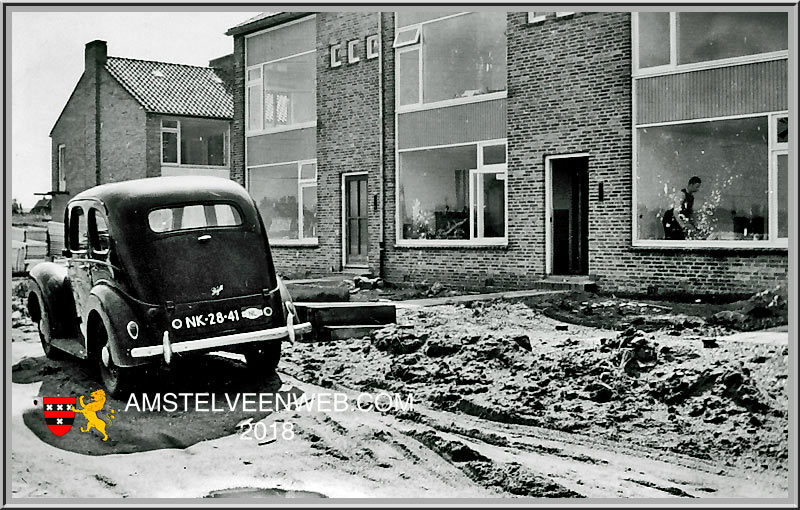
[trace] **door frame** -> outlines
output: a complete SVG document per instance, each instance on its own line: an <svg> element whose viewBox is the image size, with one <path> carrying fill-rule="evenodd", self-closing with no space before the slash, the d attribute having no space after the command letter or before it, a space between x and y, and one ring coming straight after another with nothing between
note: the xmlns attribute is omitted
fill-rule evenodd
<svg viewBox="0 0 800 510"><path fill-rule="evenodd" d="M357 172L345 172L341 174L341 234L341 258L342 268L369 268L369 263L362 265L347 265L347 242L346 197L346 178L356 176L367 176L367 211L369 208L369 187L368 178L369 172L365 171ZM369 249L369 242L367 239L367 245ZM369 218L369 213L366 217Z"/></svg>
<svg viewBox="0 0 800 510"><path fill-rule="evenodd" d="M549 276L553 274L553 234L552 230L553 226L553 219L552 208L553 204L552 189L552 164L554 160L568 159L573 158L587 158L587 174L589 169L588 166L589 153L582 152L558 155L545 156L544 162L545 170L545 275Z"/></svg>

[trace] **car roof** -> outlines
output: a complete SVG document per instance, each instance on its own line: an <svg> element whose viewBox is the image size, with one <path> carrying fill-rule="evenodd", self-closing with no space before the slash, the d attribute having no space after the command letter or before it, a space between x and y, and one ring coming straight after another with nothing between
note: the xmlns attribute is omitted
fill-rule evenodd
<svg viewBox="0 0 800 510"><path fill-rule="evenodd" d="M230 200L238 203L250 203L251 200L246 190L236 182L224 178L200 176L171 176L167 177L156 177L104 184L81 192L71 199L70 202L81 200L98 200L106 206L120 211L130 209L144 210L161 205L176 203Z"/></svg>

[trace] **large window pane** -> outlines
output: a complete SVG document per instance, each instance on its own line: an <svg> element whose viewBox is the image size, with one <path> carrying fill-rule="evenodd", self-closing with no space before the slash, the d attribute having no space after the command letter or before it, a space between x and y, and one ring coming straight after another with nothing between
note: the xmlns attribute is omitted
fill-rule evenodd
<svg viewBox="0 0 800 510"><path fill-rule="evenodd" d="M317 233L316 229L317 225L317 186L302 186L303 216L303 238L313 238L317 237Z"/></svg>
<svg viewBox="0 0 800 510"><path fill-rule="evenodd" d="M397 91L398 105L402 105L415 104L419 103L419 49L409 51L405 51L398 54L398 66Z"/></svg>
<svg viewBox="0 0 800 510"><path fill-rule="evenodd" d="M788 49L788 13L772 12L717 12L713 13L693 12L677 13L677 36L678 64L701 62L784 50Z"/></svg>
<svg viewBox="0 0 800 510"><path fill-rule="evenodd" d="M227 134L228 126L227 122L223 122L192 120L182 120L180 124L181 134L181 164L186 165L221 166L227 165Z"/></svg>
<svg viewBox="0 0 800 510"><path fill-rule="evenodd" d="M263 101L260 84L255 86L250 86L247 88L248 100L248 130L259 130L263 129Z"/></svg>
<svg viewBox="0 0 800 510"><path fill-rule="evenodd" d="M426 21L454 14L458 11L444 12L417 12L403 11L396 14L398 27L402 27L415 24Z"/></svg>
<svg viewBox="0 0 800 510"><path fill-rule="evenodd" d="M752 118L644 128L637 129L638 140L636 177L637 189L638 239L665 239L664 216L676 203L680 204L691 176L699 176L703 183L695 194L692 210L694 228L686 228L686 238L692 240L763 240L768 238L769 212L768 178L769 174L768 123L767 117Z"/></svg>
<svg viewBox="0 0 800 510"><path fill-rule="evenodd" d="M469 239L469 187L468 182L469 170L477 167L477 146L467 146L404 152L400 154L400 212L403 239Z"/></svg>
<svg viewBox="0 0 800 510"><path fill-rule="evenodd" d="M263 73L264 105L264 127L267 128L316 121L316 65L314 52L264 65Z"/></svg>
<svg viewBox="0 0 800 510"><path fill-rule="evenodd" d="M779 154L777 158L778 190L778 238L788 238L788 191L789 187L788 174L788 154Z"/></svg>
<svg viewBox="0 0 800 510"><path fill-rule="evenodd" d="M177 143L178 135L174 132L162 132L162 163L178 163L177 148Z"/></svg>
<svg viewBox="0 0 800 510"><path fill-rule="evenodd" d="M482 215L483 219L483 228L480 233L480 237L493 238L505 236L505 174L499 173L485 173L481 175L481 210L476 211L476 216Z"/></svg>
<svg viewBox="0 0 800 510"><path fill-rule="evenodd" d="M273 239L298 239L298 167L296 163L288 164L257 168L251 168L248 173L248 191L255 201L260 211L269 236Z"/></svg>
<svg viewBox="0 0 800 510"><path fill-rule="evenodd" d="M670 63L670 12L638 12L639 68L644 68L662 65L666 65Z"/></svg>
<svg viewBox="0 0 800 510"><path fill-rule="evenodd" d="M456 17L424 25L422 38L423 56L423 100L426 103L506 90L506 12L479 12Z"/></svg>
<svg viewBox="0 0 800 510"><path fill-rule="evenodd" d="M309 19L304 21L288 25L284 27L264 32L258 35L246 38L246 54L248 67L261 63L268 62L292 55L316 49L316 24L314 19Z"/></svg>

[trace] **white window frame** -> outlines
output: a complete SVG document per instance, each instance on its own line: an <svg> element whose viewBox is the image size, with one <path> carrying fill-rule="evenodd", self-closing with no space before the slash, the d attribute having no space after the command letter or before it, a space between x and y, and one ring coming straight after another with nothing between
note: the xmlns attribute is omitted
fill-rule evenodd
<svg viewBox="0 0 800 510"><path fill-rule="evenodd" d="M410 148L397 150L395 164L395 179L398 184L395 188L396 217L395 226L396 237L395 242L397 247L454 247L477 246L507 246L509 226L508 217L509 208L508 203L508 139L495 139L485 141ZM399 213L400 207L400 155L405 152L412 152L453 147L463 147L475 145L477 152L476 167L468 171L469 232L470 238L465 240L441 239L402 239L403 219ZM504 216L505 233L503 237L474 237L476 207L473 198L478 198L478 206L482 205L482 197L474 195L475 191L473 177L482 174L503 174L505 199ZM506 151L506 162L501 164L483 165L483 148L495 145L505 145ZM479 218L479 230L482 230L482 214Z"/></svg>
<svg viewBox="0 0 800 510"><path fill-rule="evenodd" d="M230 123L228 123L224 135L225 165L219 165L181 164L181 120L179 119L166 117L161 119L160 128L160 152L161 156L160 165L164 167L197 168L208 169L230 169ZM176 133L177 151L177 163L169 163L164 161L163 140L164 133ZM164 120L177 122L177 128L165 127Z"/></svg>
<svg viewBox="0 0 800 510"><path fill-rule="evenodd" d="M66 185L66 174L65 170L66 158L66 144L59 144L57 147L57 191L63 192L67 190Z"/></svg>
<svg viewBox="0 0 800 510"><path fill-rule="evenodd" d="M160 151L161 157L160 162L161 166L172 166L176 167L180 166L181 158L181 144L180 121L176 119L166 119L162 118L160 122ZM164 162L164 133L172 133L176 134L176 162ZM173 128L164 126L164 120L169 121L173 121L177 122L177 127Z"/></svg>
<svg viewBox="0 0 800 510"><path fill-rule="evenodd" d="M465 15L474 14L474 12L460 12L402 27L398 27L397 15L395 18L395 31L396 35L394 47L396 55L408 51L419 50L419 94L417 103L400 106L397 101L397 96L395 92L395 113L404 113L434 109L450 106L495 100L507 97L507 83L506 90L467 97L450 99L427 103L423 102L424 60L422 34L423 26ZM397 45L397 37L401 32L405 32L415 28L419 31L415 42L408 42ZM399 74L399 58L395 58L395 82Z"/></svg>
<svg viewBox="0 0 800 510"><path fill-rule="evenodd" d="M354 64L360 61L356 47L362 42L358 39L348 41L347 46L347 56L348 64Z"/></svg>
<svg viewBox="0 0 800 510"><path fill-rule="evenodd" d="M416 25L412 25L396 29L396 33L393 45L396 49L412 45L420 44L421 34L421 24ZM413 33L413 38L404 41L400 41L402 35L408 33Z"/></svg>
<svg viewBox="0 0 800 510"><path fill-rule="evenodd" d="M777 153L788 153L788 144L775 144L777 119L783 117L788 117L788 111L779 111L718 117L643 124L633 126L632 175L632 205L631 209L632 225L632 247L683 249L688 251L712 248L730 248L753 249L788 248L788 238L777 238L777 167ZM769 224L766 229L769 235L769 240L684 240L638 239L638 201L637 188L638 164L638 129L643 128L742 119L767 117L769 129L768 150L768 204Z"/></svg>
<svg viewBox="0 0 800 510"><path fill-rule="evenodd" d="M329 46L330 60L330 68L336 68L342 66L341 53L342 46L339 43Z"/></svg>
<svg viewBox="0 0 800 510"><path fill-rule="evenodd" d="M561 18L570 16L574 14L575 14L574 10L573 12L555 12L556 19L557 18Z"/></svg>
<svg viewBox="0 0 800 510"><path fill-rule="evenodd" d="M298 239L270 239L270 245L275 246L318 246L318 237L302 237L304 230L303 205L303 195L308 188L318 188L317 178L319 173L317 159L305 159L307 160L288 161L284 162L259 165L248 166L246 170L245 181L247 191L250 192L250 172L254 170L259 170L271 167L294 165L296 166L298 201L298 209L296 213L298 217ZM301 167L306 164L316 164L314 178L306 179L301 179Z"/></svg>
<svg viewBox="0 0 800 510"><path fill-rule="evenodd" d="M671 11L669 20L670 44L670 63L662 65L643 68L639 68L639 12L632 13L631 29L632 33L632 76L637 77L664 75L682 73L690 71L710 69L735 65L784 59L788 59L788 49L773 52L735 57L685 64L678 64L677 47L677 11Z"/></svg>
<svg viewBox="0 0 800 510"><path fill-rule="evenodd" d="M297 57L317 53L315 49L257 64L246 68L246 77L252 69L261 68L261 76L260 80L255 80L246 83L245 87L248 92L250 87L258 87L262 103L261 125L261 129L250 129L249 122L249 101L246 95L245 100L246 136L255 136L263 134L273 133L307 128L316 126L316 117L314 121L301 122L274 127L265 128L266 121L265 116L263 111L264 107L264 66ZM333 60L333 47L338 46L341 50L341 45L335 45L331 47L331 57ZM341 61L334 67L332 62L331 62L333 68L341 65Z"/></svg>
<svg viewBox="0 0 800 510"><path fill-rule="evenodd" d="M264 76L264 72L263 68L265 65L308 54L316 53L316 43L313 49L245 67L245 96L244 100L245 118L245 138L265 134L304 129L311 127L317 127L316 116L314 121L292 124L271 128L264 129L265 122L263 110L264 92L263 88ZM254 87L258 86L262 104L261 125L261 129L250 129L249 120L250 107L248 98L249 87ZM247 63L247 47L251 38L267 32L283 29L292 25L316 19L316 15L311 15L305 17L249 34L245 36L244 62ZM247 80L249 72L257 68L261 68L260 79L249 81ZM315 89L318 80L315 77ZM246 151L246 141L245 143L245 153Z"/></svg>
<svg viewBox="0 0 800 510"><path fill-rule="evenodd" d="M380 53L380 40L377 34L368 36L365 41L366 53L366 58L369 60L378 57Z"/></svg>
<svg viewBox="0 0 800 510"><path fill-rule="evenodd" d="M527 24L534 24L544 22L547 17L547 13L537 12L527 12Z"/></svg>
<svg viewBox="0 0 800 510"><path fill-rule="evenodd" d="M770 136L769 135L770 153L770 188L769 217L775 219L770 221L769 228L769 237L779 242L784 241L788 248L788 229L786 238L778 237L778 200L780 183L778 177L778 157L789 155L789 141L780 143L777 140L778 121L782 118L788 118L788 112L785 113L775 113L771 115L769 122Z"/></svg>

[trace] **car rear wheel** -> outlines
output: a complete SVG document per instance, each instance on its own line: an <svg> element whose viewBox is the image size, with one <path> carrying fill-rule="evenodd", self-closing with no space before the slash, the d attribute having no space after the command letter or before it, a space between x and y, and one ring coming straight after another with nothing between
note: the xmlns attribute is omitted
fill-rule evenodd
<svg viewBox="0 0 800 510"><path fill-rule="evenodd" d="M275 374L281 355L281 342L277 339L276 341L264 342L256 348L251 349L245 352L245 357L248 368L251 372L257 375L271 376Z"/></svg>
<svg viewBox="0 0 800 510"><path fill-rule="evenodd" d="M52 333L48 313L46 308L38 295L32 293L29 297L28 306L28 312L32 319L37 322L39 335L43 350L47 358L52 359L59 359L62 352L52 346Z"/></svg>
<svg viewBox="0 0 800 510"><path fill-rule="evenodd" d="M93 361L96 365L102 382L107 393L116 398L123 398L134 388L135 369L119 367L115 364L108 348L109 340L108 334L104 325L101 322L97 327L95 333L95 343L96 347L92 355ZM107 355L107 360L103 360Z"/></svg>

